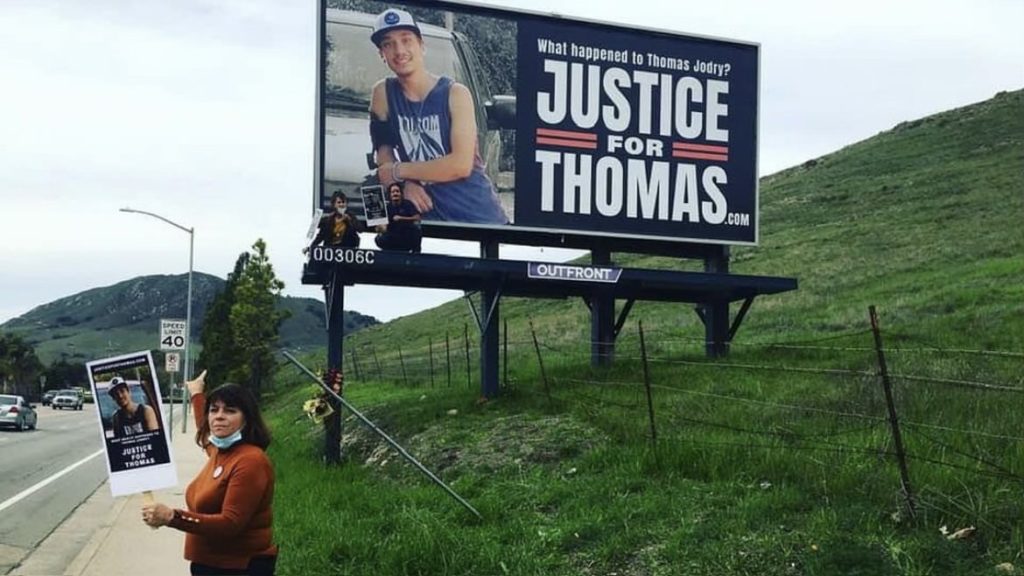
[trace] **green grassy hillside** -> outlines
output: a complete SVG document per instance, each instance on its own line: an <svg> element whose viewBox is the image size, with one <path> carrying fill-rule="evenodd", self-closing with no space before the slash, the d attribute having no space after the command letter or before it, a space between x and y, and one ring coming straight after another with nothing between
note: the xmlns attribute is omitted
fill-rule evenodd
<svg viewBox="0 0 1024 576"><path fill-rule="evenodd" d="M313 390L293 370L284 370L269 412L278 439L270 450L278 471L276 523L283 574L922 575L1021 574L1024 550L1019 490L1024 483L1024 443L1017 407L1024 392L1024 152L1024 92L1015 92L904 125L761 181L761 246L733 250L733 272L797 277L800 290L757 300L726 359L704 359L701 324L689 305L638 302L618 342L615 367L601 370L589 367L589 312L579 300L503 300L501 314L508 322L508 380L499 399L479 404L475 368L467 385L463 326L474 323L464 303L457 302L361 331L346 341L347 396L478 509L485 519L477 521L351 419L346 419L345 466L325 470L320 463L323 435L299 410ZM915 516L903 494L866 310L876 304L902 428ZM700 263L616 253L622 266L693 269ZM657 442L653 441L644 377L649 370ZM639 321L646 340L646 370L639 347ZM445 336L450 342L452 385L448 384ZM471 365L479 355L470 329ZM968 537L946 537L969 526Z"/></svg>

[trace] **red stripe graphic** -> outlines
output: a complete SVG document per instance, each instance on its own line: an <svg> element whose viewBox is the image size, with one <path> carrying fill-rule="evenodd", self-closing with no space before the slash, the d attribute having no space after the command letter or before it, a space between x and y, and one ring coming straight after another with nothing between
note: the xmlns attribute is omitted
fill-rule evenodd
<svg viewBox="0 0 1024 576"><path fill-rule="evenodd" d="M547 136L561 138L585 140L597 142L597 135L592 133L538 128L536 132L538 137Z"/></svg>
<svg viewBox="0 0 1024 576"><path fill-rule="evenodd" d="M686 158L693 159L710 160L726 162L728 161L728 155L710 154L697 152L679 151L673 151L672 156L676 158Z"/></svg>
<svg viewBox="0 0 1024 576"><path fill-rule="evenodd" d="M567 140L563 139L538 137L536 140L537 144L543 144L568 147L588 149L597 149L597 141L589 142L577 140Z"/></svg>
<svg viewBox="0 0 1024 576"><path fill-rule="evenodd" d="M719 146L695 144L680 142L673 142L672 146L674 150L684 150L713 153L728 154L728 147L724 146Z"/></svg>

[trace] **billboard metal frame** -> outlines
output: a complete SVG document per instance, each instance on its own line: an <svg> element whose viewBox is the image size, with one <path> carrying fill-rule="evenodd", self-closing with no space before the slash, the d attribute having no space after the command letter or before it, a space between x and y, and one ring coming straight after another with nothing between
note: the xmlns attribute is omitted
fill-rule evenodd
<svg viewBox="0 0 1024 576"><path fill-rule="evenodd" d="M327 305L329 367L341 369L342 362L344 287L357 284L453 289L480 293L479 313L475 314L481 333L481 394L488 398L498 394L498 335L499 301L504 296L539 298L581 297L591 311L592 365L610 365L614 357L614 342L635 301L693 302L705 328L705 352L710 357L726 356L730 344L756 296L775 294L797 289L797 280L792 278L729 274L729 255L727 246L704 257L704 272L618 268L615 282L586 281L586 273L539 279L531 275L531 262L500 259L498 242L480 242L481 257L476 258L344 248L315 248L303 272L302 284L323 286ZM565 265L546 263L540 265L603 272L614 266L609 249L591 251L591 265ZM729 307L731 302L744 302L735 318L730 318ZM626 303L617 316L615 310L617 299Z"/></svg>

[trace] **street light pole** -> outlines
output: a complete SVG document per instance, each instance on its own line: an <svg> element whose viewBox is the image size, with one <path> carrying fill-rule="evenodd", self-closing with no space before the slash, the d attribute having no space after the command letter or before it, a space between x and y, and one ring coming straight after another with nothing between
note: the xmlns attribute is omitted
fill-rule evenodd
<svg viewBox="0 0 1024 576"><path fill-rule="evenodd" d="M186 321L184 371L184 381L191 380L192 370L190 354L192 323L192 295L194 252L194 228L187 228L162 216L151 212L124 207L120 209L121 212L142 214L156 218L189 234L189 262L187 296L186 313ZM185 409L183 413L182 432L187 432L188 408L183 395L183 402Z"/></svg>
<svg viewBox="0 0 1024 576"><path fill-rule="evenodd" d="M194 228L189 228L189 268L187 286L186 325L186 330L184 368L184 378L183 382L191 379L192 372L192 368L190 356L192 324L192 297L193 275L194 245Z"/></svg>

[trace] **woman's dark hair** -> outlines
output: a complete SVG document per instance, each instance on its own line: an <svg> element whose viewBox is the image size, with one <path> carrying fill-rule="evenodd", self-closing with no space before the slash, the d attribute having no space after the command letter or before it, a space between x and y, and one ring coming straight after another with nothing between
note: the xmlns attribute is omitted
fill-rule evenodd
<svg viewBox="0 0 1024 576"><path fill-rule="evenodd" d="M386 189L389 197L392 189L393 188L397 187L399 192L404 196L404 186L399 182L392 182Z"/></svg>
<svg viewBox="0 0 1024 576"><path fill-rule="evenodd" d="M265 450L271 444L271 436L268 428L262 418L257 402L249 390L237 384L228 383L221 386L208 393L205 400L204 417L196 433L196 443L203 448L209 444L210 429L208 415L211 407L216 402L221 401L225 406L240 409L245 419L245 423L242 432L242 442L255 445Z"/></svg>

